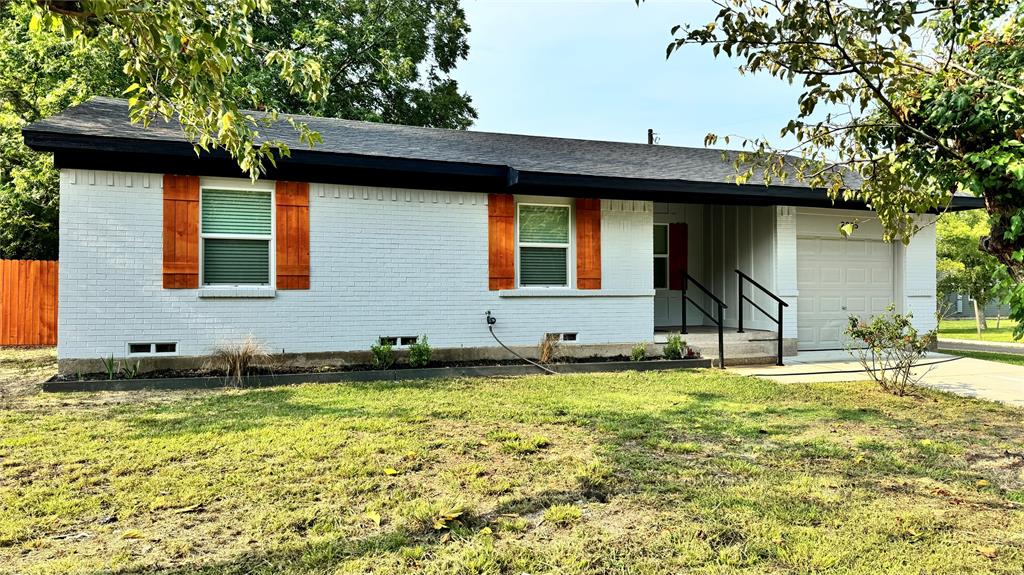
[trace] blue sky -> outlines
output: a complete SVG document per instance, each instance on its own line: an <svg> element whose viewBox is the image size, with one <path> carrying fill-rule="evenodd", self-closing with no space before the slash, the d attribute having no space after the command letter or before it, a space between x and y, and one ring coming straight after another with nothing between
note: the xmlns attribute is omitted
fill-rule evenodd
<svg viewBox="0 0 1024 575"><path fill-rule="evenodd" d="M701 146L707 132L746 137L767 137L778 143L778 132L796 110L797 88L767 76L740 76L736 68L740 62L724 58L714 59L709 48L688 47L666 60L664 54L673 24L689 22L701 25L713 19L717 7L704 0L649 0L638 7L630 0L463 0L471 29L469 59L460 65L454 76L472 97L480 117L471 129L479 130L607 140L645 142L647 128L654 128L664 145Z"/></svg>

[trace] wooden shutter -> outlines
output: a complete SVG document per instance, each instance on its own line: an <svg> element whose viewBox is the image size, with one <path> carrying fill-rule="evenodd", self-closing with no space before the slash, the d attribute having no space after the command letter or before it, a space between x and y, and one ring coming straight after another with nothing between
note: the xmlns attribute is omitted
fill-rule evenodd
<svg viewBox="0 0 1024 575"><path fill-rule="evenodd" d="M579 198L575 204L576 209L577 289L601 289L601 200Z"/></svg>
<svg viewBox="0 0 1024 575"><path fill-rule="evenodd" d="M684 274L688 269L688 225L685 223L669 223L669 282L671 290L682 290L684 287Z"/></svg>
<svg viewBox="0 0 1024 575"><path fill-rule="evenodd" d="M512 194L489 194L488 201L488 240L489 290L513 289L515 284L515 204Z"/></svg>
<svg viewBox="0 0 1024 575"><path fill-rule="evenodd" d="M199 176L184 176L164 174L163 182L163 288L168 289L194 289L199 287Z"/></svg>
<svg viewBox="0 0 1024 575"><path fill-rule="evenodd" d="M289 182L277 181L276 186L276 261L277 289L288 290L304 290L310 288L310 246L309 223L309 184L305 182Z"/></svg>

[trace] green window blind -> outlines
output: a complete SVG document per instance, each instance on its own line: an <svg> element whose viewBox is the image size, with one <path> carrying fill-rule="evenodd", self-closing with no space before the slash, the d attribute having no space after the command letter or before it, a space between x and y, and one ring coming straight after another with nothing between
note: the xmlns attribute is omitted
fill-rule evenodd
<svg viewBox="0 0 1024 575"><path fill-rule="evenodd" d="M202 194L202 233L207 234L271 235L271 194L267 192L258 192L211 189L203 189Z"/></svg>
<svg viewBox="0 0 1024 575"><path fill-rule="evenodd" d="M563 286L568 284L567 271L567 248L529 247L520 247L520 284L524 286Z"/></svg>
<svg viewBox="0 0 1024 575"><path fill-rule="evenodd" d="M530 243L569 244L569 206L551 206L519 205L519 243Z"/></svg>
<svg viewBox="0 0 1024 575"><path fill-rule="evenodd" d="M268 285L270 281L269 256L270 242L266 240L218 239L207 238L204 242L203 258L204 270L204 283L208 285L252 285L257 284Z"/></svg>
<svg viewBox="0 0 1024 575"><path fill-rule="evenodd" d="M203 236L203 283L207 285L270 285L270 238L272 231L272 197L270 192L209 189L203 189L201 199L201 229ZM266 239L234 237L229 236L265 236Z"/></svg>

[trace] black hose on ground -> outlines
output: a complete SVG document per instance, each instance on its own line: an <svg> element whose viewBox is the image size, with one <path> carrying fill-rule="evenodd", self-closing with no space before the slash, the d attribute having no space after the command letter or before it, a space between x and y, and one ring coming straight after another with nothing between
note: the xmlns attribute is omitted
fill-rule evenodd
<svg viewBox="0 0 1024 575"><path fill-rule="evenodd" d="M492 336L499 345L512 354L521 360L531 364L549 374L558 375L558 373L538 363L524 357L514 351L503 343L496 335L493 330L493 325L489 323L488 328Z"/></svg>

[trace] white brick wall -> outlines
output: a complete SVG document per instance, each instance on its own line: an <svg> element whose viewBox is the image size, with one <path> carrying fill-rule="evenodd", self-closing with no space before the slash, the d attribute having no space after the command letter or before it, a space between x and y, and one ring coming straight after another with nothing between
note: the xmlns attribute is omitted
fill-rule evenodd
<svg viewBox="0 0 1024 575"><path fill-rule="evenodd" d="M156 174L65 170L61 173L59 355L63 359L124 356L128 342L178 341L180 355L205 355L218 343L236 341L252 334L274 351L297 352L366 350L377 336L427 334L435 347L494 346L483 319L489 309L498 317L496 332L509 345L534 345L548 331L578 331L580 343L623 343L650 340L653 332L653 298L650 247L651 203L606 201L602 205L602 243L603 295L596 297L507 297L487 289L487 195L463 193L312 184L310 189L311 289L307 291L278 291L276 297L263 299L199 299L196 290L166 290L162 288L162 177Z"/></svg>

